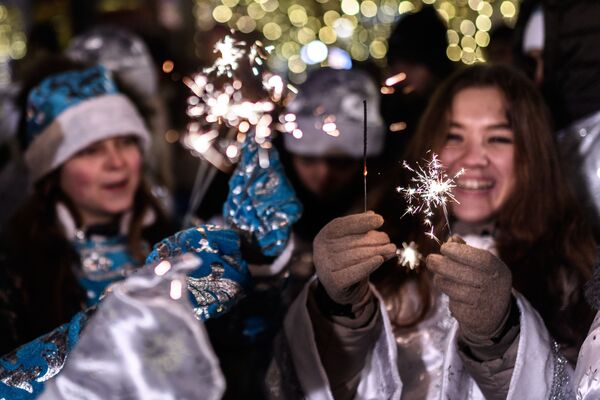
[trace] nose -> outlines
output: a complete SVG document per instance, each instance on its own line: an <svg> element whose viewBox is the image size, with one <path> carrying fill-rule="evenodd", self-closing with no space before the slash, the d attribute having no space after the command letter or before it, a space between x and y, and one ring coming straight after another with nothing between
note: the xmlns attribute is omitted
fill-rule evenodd
<svg viewBox="0 0 600 400"><path fill-rule="evenodd" d="M106 159L106 166L109 168L114 169L123 167L125 164L125 159L121 148L113 141L112 141L107 144Z"/></svg>
<svg viewBox="0 0 600 400"><path fill-rule="evenodd" d="M463 155L463 162L466 167L484 167L489 164L489 160L487 151L483 143L472 141L465 147L465 151Z"/></svg>

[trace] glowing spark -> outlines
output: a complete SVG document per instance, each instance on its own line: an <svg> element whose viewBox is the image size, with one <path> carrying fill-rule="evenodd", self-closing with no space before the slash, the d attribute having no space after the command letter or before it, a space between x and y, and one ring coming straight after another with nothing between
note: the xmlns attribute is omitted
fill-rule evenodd
<svg viewBox="0 0 600 400"><path fill-rule="evenodd" d="M464 173L464 169L462 169L453 177L449 177L446 173L436 154L432 152L432 158L424 168L418 164L413 170L405 161L403 167L416 174L411 180L417 185L413 187L397 187L397 191L403 195L408 204L406 211L403 215L421 213L423 216L423 223L431 229L426 235L439 242L433 232L434 227L431 218L434 214L433 209L441 206L450 232L450 227L446 204L450 201L458 202L451 192L456 185L454 180Z"/></svg>
<svg viewBox="0 0 600 400"><path fill-rule="evenodd" d="M397 74L387 79L386 78L385 84L388 88L389 87L393 86L405 80L407 75L403 72L401 72Z"/></svg>
<svg viewBox="0 0 600 400"><path fill-rule="evenodd" d="M423 258L421 254L418 250L418 246L412 241L407 246L406 241L402 243L403 248L397 250L398 262L402 266L410 268L412 270L416 269L420 264L420 262Z"/></svg>
<svg viewBox="0 0 600 400"><path fill-rule="evenodd" d="M239 61L246 53L244 47L246 43L242 41L237 41L227 35L221 40L217 42L213 51L215 53L219 52L221 55L212 66L204 69L205 74L209 74L216 71L217 76L226 75L230 78L233 76L233 71L237 69L239 65Z"/></svg>

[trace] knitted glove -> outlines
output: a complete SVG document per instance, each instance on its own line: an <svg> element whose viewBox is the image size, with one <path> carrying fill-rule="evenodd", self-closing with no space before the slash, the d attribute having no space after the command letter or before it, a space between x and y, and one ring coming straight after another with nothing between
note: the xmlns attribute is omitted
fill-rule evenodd
<svg viewBox="0 0 600 400"><path fill-rule="evenodd" d="M357 304L369 294L368 277L375 270L387 259L395 255L396 247L390 240L386 233L376 231L384 222L382 217L372 212L368 212L334 219L323 228L315 238L313 243L314 253L313 257L317 275L326 292L332 300L339 304Z"/></svg>
<svg viewBox="0 0 600 400"><path fill-rule="evenodd" d="M441 246L441 255L432 254L427 257L427 266L434 274L434 283L437 288L449 296L450 300L449 307L452 315L459 323L461 334L468 340L478 342L496 337L502 330L510 310L512 279L511 273L507 266L498 258L488 251L477 249L467 245L459 238L452 238Z"/></svg>
<svg viewBox="0 0 600 400"><path fill-rule="evenodd" d="M239 232L242 238L258 250L265 256L274 257L279 256L286 246L291 233L292 225L300 218L302 207L296 196L293 188L287 178L277 152L275 148L266 149L259 146L256 142L253 134L249 134L243 147L240 161L230 179L229 184L229 193L223 208L223 217L226 222L226 226Z"/></svg>
<svg viewBox="0 0 600 400"><path fill-rule="evenodd" d="M187 274L187 283L196 317L201 320L206 320L226 313L241 299L245 297L252 284L246 261L242 257L240 247L240 239L238 233L232 230L210 225L202 225L178 232L156 244L146 260L146 264L156 263L162 260L170 260L179 255L190 253L202 260L202 264Z"/></svg>

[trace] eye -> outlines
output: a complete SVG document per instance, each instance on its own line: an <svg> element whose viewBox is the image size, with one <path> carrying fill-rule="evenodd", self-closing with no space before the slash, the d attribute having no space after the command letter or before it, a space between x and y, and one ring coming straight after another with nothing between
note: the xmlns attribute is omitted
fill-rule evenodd
<svg viewBox="0 0 600 400"><path fill-rule="evenodd" d="M91 156L95 155L99 153L101 149L99 145L95 145L93 144L76 153L76 157L83 156Z"/></svg>
<svg viewBox="0 0 600 400"><path fill-rule="evenodd" d="M513 141L512 137L499 135L496 135L491 137L487 140L491 143L496 144L511 144L514 142Z"/></svg>
<svg viewBox="0 0 600 400"><path fill-rule="evenodd" d="M446 139L446 144L449 145L456 145L462 143L463 139L463 136L459 134L450 132L447 136Z"/></svg>
<svg viewBox="0 0 600 400"><path fill-rule="evenodd" d="M136 137L132 136L124 136L126 137L122 137L118 138L118 145L121 147L125 147L135 145L139 144L138 143L138 141Z"/></svg>

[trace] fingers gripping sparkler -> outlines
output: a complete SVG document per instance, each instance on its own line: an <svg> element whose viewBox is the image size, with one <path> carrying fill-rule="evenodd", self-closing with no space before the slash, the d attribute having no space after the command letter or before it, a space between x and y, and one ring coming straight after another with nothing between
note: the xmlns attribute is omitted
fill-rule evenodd
<svg viewBox="0 0 600 400"><path fill-rule="evenodd" d="M435 153L432 153L432 158L424 167L418 164L413 168L404 162L402 166L415 174L411 181L416 185L405 187L397 187L397 191L403 195L408 204L406 211L403 215L410 214L414 215L419 213L423 215L423 223L431 229L425 234L439 243L439 241L434 234L434 229L432 218L434 214L434 210L438 207L442 208L448 229L451 236L451 231L447 208L447 202L452 201L458 203L451 191L456 185L454 180L464 173L464 169L462 169L451 178L447 175L443 166Z"/></svg>

